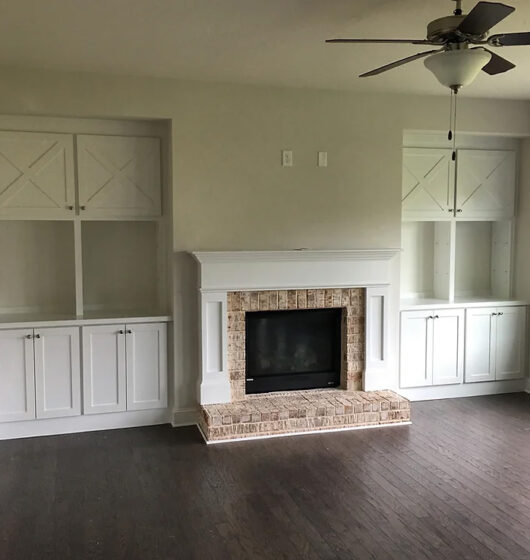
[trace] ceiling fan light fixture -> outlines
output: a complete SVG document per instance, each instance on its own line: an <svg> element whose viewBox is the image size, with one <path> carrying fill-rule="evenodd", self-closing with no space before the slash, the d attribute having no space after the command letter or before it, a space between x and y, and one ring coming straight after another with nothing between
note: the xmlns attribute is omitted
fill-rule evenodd
<svg viewBox="0 0 530 560"><path fill-rule="evenodd" d="M460 49L448 50L440 53L434 54L425 59L424 64L435 76L441 84L454 90L472 83L482 69L491 59L491 53L481 48L473 49Z"/></svg>

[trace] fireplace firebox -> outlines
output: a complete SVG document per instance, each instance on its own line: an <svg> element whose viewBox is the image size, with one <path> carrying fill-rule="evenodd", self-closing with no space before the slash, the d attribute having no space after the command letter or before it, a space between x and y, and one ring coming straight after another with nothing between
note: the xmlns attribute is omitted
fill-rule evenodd
<svg viewBox="0 0 530 560"><path fill-rule="evenodd" d="M288 310L276 311L258 311L246 313L246 342L245 346L246 372L246 393L256 393L336 387L340 385L341 375L341 361L342 333L341 327L342 309L338 308L321 309Z"/></svg>

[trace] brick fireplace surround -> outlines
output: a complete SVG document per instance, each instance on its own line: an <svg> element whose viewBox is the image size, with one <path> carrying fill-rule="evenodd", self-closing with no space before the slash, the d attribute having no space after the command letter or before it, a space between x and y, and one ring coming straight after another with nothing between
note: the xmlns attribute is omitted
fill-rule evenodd
<svg viewBox="0 0 530 560"><path fill-rule="evenodd" d="M410 405L406 399L384 388L384 377L387 367L387 324L391 277L389 263L396 250L353 251L194 253L200 264L201 319L201 372L199 426L207 443L290 435L301 433L396 425L410 422ZM245 395L245 317L250 311L342 308L342 360L340 388L281 392ZM326 287L303 286L308 277ZM379 385L383 390L360 390Z"/></svg>
<svg viewBox="0 0 530 560"><path fill-rule="evenodd" d="M329 308L342 308L342 353L341 388L348 390L361 390L364 359L364 290L360 288L341 289L280 290L231 292L227 294L228 368L231 388L232 401L245 399L245 320L246 312L259 311Z"/></svg>

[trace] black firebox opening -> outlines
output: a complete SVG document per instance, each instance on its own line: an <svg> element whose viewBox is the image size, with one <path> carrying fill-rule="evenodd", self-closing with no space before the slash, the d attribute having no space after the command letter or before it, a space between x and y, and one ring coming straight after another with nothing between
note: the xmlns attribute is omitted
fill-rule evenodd
<svg viewBox="0 0 530 560"><path fill-rule="evenodd" d="M246 313L246 393L253 393L334 387L340 385L341 355L341 309L314 309L306 310L264 311Z"/></svg>

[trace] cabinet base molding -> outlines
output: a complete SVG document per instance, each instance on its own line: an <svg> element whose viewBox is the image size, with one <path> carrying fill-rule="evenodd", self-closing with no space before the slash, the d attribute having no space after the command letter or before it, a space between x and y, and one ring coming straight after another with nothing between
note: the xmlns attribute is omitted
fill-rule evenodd
<svg viewBox="0 0 530 560"><path fill-rule="evenodd" d="M173 410L173 418L171 423L173 427L180 427L194 425L198 424L198 418L199 412L198 408L192 407L194 408L186 408L178 410Z"/></svg>
<svg viewBox="0 0 530 560"><path fill-rule="evenodd" d="M41 436L55 435L103 430L127 428L162 424L171 423L172 413L167 409L150 410L114 413L38 420L11 422L0 424L0 440L14 439Z"/></svg>
<svg viewBox="0 0 530 560"><path fill-rule="evenodd" d="M409 389L396 389L397 393L412 401L434 400L440 399L479 396L528 391L530 387L526 378L522 379L501 381L481 382L476 383L425 387L421 387Z"/></svg>

